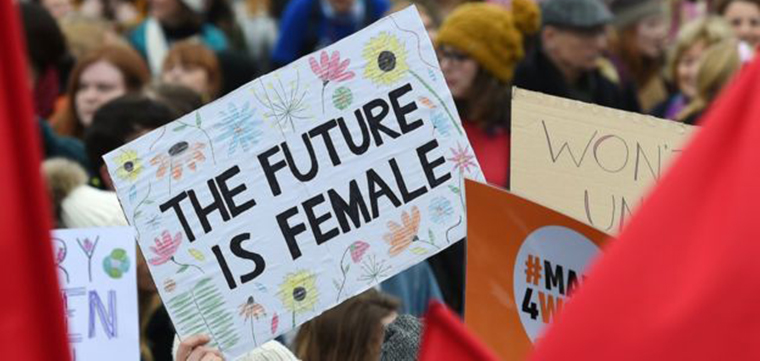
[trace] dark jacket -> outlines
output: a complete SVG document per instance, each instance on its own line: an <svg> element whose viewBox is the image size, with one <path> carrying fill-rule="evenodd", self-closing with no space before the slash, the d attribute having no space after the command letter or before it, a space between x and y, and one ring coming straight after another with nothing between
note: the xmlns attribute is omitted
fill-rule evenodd
<svg viewBox="0 0 760 361"><path fill-rule="evenodd" d="M280 21L280 36L273 51L272 60L275 67L281 67L301 57L331 44L358 31L382 17L390 9L390 2L386 0L361 0L364 7L363 16L359 19L346 15L329 17L325 14L320 0L292 0L287 5Z"/></svg>
<svg viewBox="0 0 760 361"><path fill-rule="evenodd" d="M67 137L57 135L45 120L38 118L37 122L40 129L44 155L44 159L47 159L59 157L68 159L77 162L85 169L91 171L89 161L86 154L84 146L78 139Z"/></svg>
<svg viewBox="0 0 760 361"><path fill-rule="evenodd" d="M579 99L573 92L560 71L544 53L540 44L534 47L517 68L513 83L516 87L561 97L584 101L589 101L595 104L635 112L640 111L635 90L632 86L621 87L609 80L598 70L588 72L581 77L579 83L584 92L590 94L591 99Z"/></svg>

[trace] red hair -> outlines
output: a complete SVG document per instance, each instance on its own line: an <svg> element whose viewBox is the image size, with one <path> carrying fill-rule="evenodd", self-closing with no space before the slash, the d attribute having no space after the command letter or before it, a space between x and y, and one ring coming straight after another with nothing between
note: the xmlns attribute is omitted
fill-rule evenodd
<svg viewBox="0 0 760 361"><path fill-rule="evenodd" d="M83 72L91 65L100 61L105 61L117 68L122 75L127 93L133 93L140 92L145 85L150 81L150 72L144 60L135 50L127 46L117 45L105 45L84 56L77 63L72 71L69 81L67 92L68 99L66 108L60 116L52 120L53 128L58 134L82 138L84 130L84 126L78 116L76 109L76 93L80 86L80 79Z"/></svg>

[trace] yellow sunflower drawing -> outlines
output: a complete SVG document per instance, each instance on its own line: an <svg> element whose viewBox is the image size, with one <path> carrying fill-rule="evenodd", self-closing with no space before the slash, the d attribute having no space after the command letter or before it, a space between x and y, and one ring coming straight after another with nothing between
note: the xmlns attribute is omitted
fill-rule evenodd
<svg viewBox="0 0 760 361"><path fill-rule="evenodd" d="M279 287L278 296L282 302L284 308L293 313L293 328L296 324L295 320L297 314L305 313L313 310L318 300L319 293L316 284L316 275L310 272L304 270L300 270L294 273L289 273Z"/></svg>
<svg viewBox="0 0 760 361"><path fill-rule="evenodd" d="M370 39L363 49L362 55L367 63L364 69L364 77L378 85L390 85L400 80L406 73L408 69L407 60L407 53L404 44L396 37L385 32L383 32L378 35Z"/></svg>
<svg viewBox="0 0 760 361"><path fill-rule="evenodd" d="M118 166L116 173L117 177L126 181L135 181L143 169L142 161L135 150L127 150L122 152L115 159Z"/></svg>

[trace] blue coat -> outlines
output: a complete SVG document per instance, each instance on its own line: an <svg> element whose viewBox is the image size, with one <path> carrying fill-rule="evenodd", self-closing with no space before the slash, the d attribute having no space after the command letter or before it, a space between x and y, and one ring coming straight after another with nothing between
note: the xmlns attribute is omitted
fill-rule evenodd
<svg viewBox="0 0 760 361"><path fill-rule="evenodd" d="M386 0L357 0L362 2L364 16L360 19L356 19L349 15L327 17L320 0L290 0L282 16L280 24L280 36L275 46L272 56L273 63L277 66L283 66L301 57L350 35L379 19L390 9L390 2Z"/></svg>

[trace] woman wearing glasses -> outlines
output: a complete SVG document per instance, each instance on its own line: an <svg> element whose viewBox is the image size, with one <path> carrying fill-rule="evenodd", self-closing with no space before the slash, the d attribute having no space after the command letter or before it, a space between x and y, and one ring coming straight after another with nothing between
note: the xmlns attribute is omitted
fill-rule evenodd
<svg viewBox="0 0 760 361"><path fill-rule="evenodd" d="M511 86L515 67L524 55L524 38L538 30L540 25L539 9L534 2L527 0L515 0L510 11L498 5L486 3L469 3L459 6L443 23L436 40L441 68L454 98L461 118L474 152L489 183L502 187L508 187L509 175L509 145Z"/></svg>

